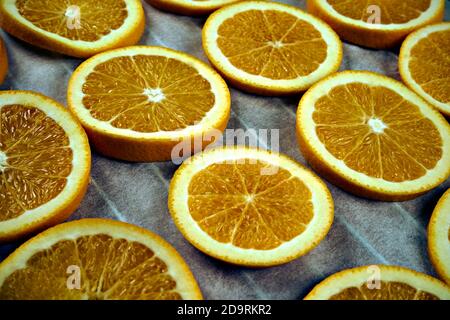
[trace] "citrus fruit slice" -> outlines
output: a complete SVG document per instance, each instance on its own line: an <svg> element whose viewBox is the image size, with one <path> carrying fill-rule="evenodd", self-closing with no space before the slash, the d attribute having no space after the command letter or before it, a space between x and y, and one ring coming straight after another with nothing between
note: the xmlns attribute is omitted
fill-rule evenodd
<svg viewBox="0 0 450 320"><path fill-rule="evenodd" d="M182 258L174 248L164 240L150 231L126 223L103 219L83 219L56 226L34 237L21 246L0 264L0 300L152 300L203 299L200 290L190 270Z"/></svg>
<svg viewBox="0 0 450 320"><path fill-rule="evenodd" d="M64 220L76 209L84 195L88 184L90 171L90 150L87 138L82 128L71 114L62 106L56 102L40 94L24 91L0 91L0 242L15 239L29 233L51 226Z"/></svg>
<svg viewBox="0 0 450 320"><path fill-rule="evenodd" d="M305 300L446 300L450 299L450 288L440 281L430 276L403 267L380 265L373 265L344 270L329 277L314 287L312 291L305 297Z"/></svg>
<svg viewBox="0 0 450 320"><path fill-rule="evenodd" d="M205 52L211 62L234 86L250 92L269 95L278 94L291 94L303 91L322 78L334 72L339 68L342 58L342 44L335 32L327 24L295 7L278 3L258 1L244 1L224 7L215 12L209 17L204 25L202 39Z"/></svg>
<svg viewBox="0 0 450 320"><path fill-rule="evenodd" d="M93 145L99 151L108 156L130 161L153 161L170 160L173 147L197 138L207 142L202 136L218 130L223 131L229 118L230 110L230 94L225 82L214 70L199 60L184 53L161 47L140 46L113 50L94 56L80 65L70 79L68 91L68 105L84 126Z"/></svg>
<svg viewBox="0 0 450 320"><path fill-rule="evenodd" d="M331 76L312 87L301 99L297 113L297 131L300 148L305 157L316 170L332 182L352 193L369 198L391 201L411 199L435 187L445 181L450 173L450 127L443 116L400 82L378 74L364 71L345 71Z"/></svg>
<svg viewBox="0 0 450 320"><path fill-rule="evenodd" d="M234 264L252 266L270 266L288 262L312 250L326 235L332 223L333 217L333 202L329 191L324 183L310 171L283 155L257 149L242 147L225 147L198 154L187 160L176 172L169 187L169 208L176 225L186 238L198 249L214 257Z"/></svg>
<svg viewBox="0 0 450 320"><path fill-rule="evenodd" d="M201 15L208 14L228 4L235 2L240 0L145 0L153 6L160 9L167 11L185 15Z"/></svg>
<svg viewBox="0 0 450 320"><path fill-rule="evenodd" d="M8 61L6 48L4 43L2 39L0 37L0 84L2 84L6 76L8 69Z"/></svg>
<svg viewBox="0 0 450 320"><path fill-rule="evenodd" d="M58 0L1 0L0 4L1 26L5 31L18 38L33 45L49 50L77 57L88 57L106 50L131 45L138 42L144 30L145 24L145 17L141 2L137 0L78 0L74 1Z"/></svg>
<svg viewBox="0 0 450 320"><path fill-rule="evenodd" d="M450 23L442 23L425 27L416 31L407 37L401 48L399 60L399 68L401 76L406 85L449 118L450 116Z"/></svg>
<svg viewBox="0 0 450 320"><path fill-rule="evenodd" d="M446 283L450 285L450 189L448 189L441 198L434 210L428 227L428 246L431 259L432 262L439 274Z"/></svg>
<svg viewBox="0 0 450 320"><path fill-rule="evenodd" d="M354 0L307 0L307 7L309 12L317 16L329 24L340 36L344 40L363 46L381 49L390 48L400 44L407 35L417 29L425 25L443 21L445 0L379 0L366 1Z"/></svg>

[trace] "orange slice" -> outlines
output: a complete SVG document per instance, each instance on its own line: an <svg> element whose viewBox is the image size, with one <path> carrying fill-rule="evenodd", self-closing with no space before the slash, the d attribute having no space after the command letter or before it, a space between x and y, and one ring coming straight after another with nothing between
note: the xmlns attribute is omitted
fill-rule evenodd
<svg viewBox="0 0 450 320"><path fill-rule="evenodd" d="M201 15L208 14L228 4L239 1L240 0L145 0L153 6L160 9L167 11L185 15Z"/></svg>
<svg viewBox="0 0 450 320"><path fill-rule="evenodd" d="M161 47L140 46L114 50L97 55L80 65L71 77L68 90L68 103L71 110L79 119L85 128L92 144L100 152L108 156L130 161L158 161L171 159L173 147L197 138L208 143L203 137L217 130L223 131L229 118L230 110L230 94L225 82L215 71L199 60L184 53Z"/></svg>
<svg viewBox="0 0 450 320"><path fill-rule="evenodd" d="M437 186L446 180L450 173L450 127L446 120L428 104L402 84L390 78L370 72L345 71L331 76L312 87L301 99L297 113L297 130L301 151L313 167L332 182L351 192L361 196L383 200L403 200L413 198Z"/></svg>
<svg viewBox="0 0 450 320"><path fill-rule="evenodd" d="M284 155L247 147L228 147L214 149L194 156L186 161L176 172L169 187L169 208L176 225L186 238L198 249L216 258L239 265L256 266L268 266L286 263L312 250L325 236L330 228L333 218L333 202L329 191L324 183L312 173Z"/></svg>
<svg viewBox="0 0 450 320"><path fill-rule="evenodd" d="M431 260L437 271L441 277L450 286L450 189L448 189L441 198L434 210L428 227L428 246Z"/></svg>
<svg viewBox="0 0 450 320"><path fill-rule="evenodd" d="M0 84L2 84L7 74L8 68L8 61L6 48L4 43L2 39L0 37Z"/></svg>
<svg viewBox="0 0 450 320"><path fill-rule="evenodd" d="M393 47L400 44L407 35L417 29L428 24L443 21L445 0L373 0L369 1L353 0L307 0L308 11L317 16L329 24L340 36L344 40L360 45L368 47L381 49Z"/></svg>
<svg viewBox="0 0 450 320"><path fill-rule="evenodd" d="M291 94L304 91L314 83L326 76L338 70L342 59L342 44L333 30L323 22L295 7L277 3L258 1L244 1L224 7L215 12L209 17L204 26L202 39L205 52L212 64L235 86L249 92L269 95L280 94Z"/></svg>
<svg viewBox="0 0 450 320"><path fill-rule="evenodd" d="M26 42L42 48L76 57L88 57L106 50L136 44L139 40L145 28L145 17L141 2L137 0L76 0L72 1L60 0L2 0L0 4L1 26L5 31Z"/></svg>
<svg viewBox="0 0 450 320"><path fill-rule="evenodd" d="M305 300L450 300L450 288L440 281L432 277L403 267L380 265L374 265L344 270L329 277L317 285L305 298Z"/></svg>
<svg viewBox="0 0 450 320"><path fill-rule="evenodd" d="M128 224L105 219L84 219L62 224L46 231L26 242L0 264L0 300L154 300L203 299L200 290L192 274L183 259L173 247L161 238L150 231Z"/></svg>
<svg viewBox="0 0 450 320"><path fill-rule="evenodd" d="M450 23L442 23L425 27L411 34L404 42L400 51L399 64L399 68L401 76L406 85L449 118L450 116Z"/></svg>
<svg viewBox="0 0 450 320"><path fill-rule="evenodd" d="M70 113L62 106L56 102L40 94L23 91L1 91L0 96L0 242L15 239L29 233L46 228L63 221L75 210L83 198L89 181L90 165L90 151L87 138L82 128Z"/></svg>

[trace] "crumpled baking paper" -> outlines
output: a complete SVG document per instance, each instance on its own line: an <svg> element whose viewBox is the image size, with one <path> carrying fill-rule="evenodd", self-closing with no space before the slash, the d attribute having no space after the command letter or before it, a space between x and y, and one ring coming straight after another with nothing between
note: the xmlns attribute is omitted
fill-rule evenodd
<svg viewBox="0 0 450 320"><path fill-rule="evenodd" d="M313 286L328 276L343 269L370 264L390 264L403 266L435 276L427 251L427 238L426 228L432 211L438 199L450 185L450 180L426 194L414 200L400 203L389 203L366 200L352 195L328 183L335 202L335 221L326 238L316 249L292 262L282 266L260 269L253 269L229 265L203 254L188 243L174 225L167 208L167 190L169 182L177 166L170 162L158 163L128 163L106 158L93 151L93 164L89 189L81 205L70 219L102 217L125 221L148 229L162 236L178 250L191 268L206 299L302 299ZM67 84L72 72L83 60L38 49L1 32L7 46L10 63L9 75L0 90L17 89L38 91L65 104ZM295 133L295 113L300 96L285 98L255 96L232 88L232 115L227 128L257 129L279 129L280 151L308 166L298 149ZM194 18L160 11L143 2L147 21L146 31L139 44L163 46L187 52L207 62L201 46L201 29L206 17ZM370 70L399 79L397 66L398 50L386 51L365 49L349 44L344 44L344 58L341 69ZM20 242L0 246L0 261L15 249ZM305 8L305 1L287 0L282 2ZM446 8L446 20L450 20L450 9Z"/></svg>

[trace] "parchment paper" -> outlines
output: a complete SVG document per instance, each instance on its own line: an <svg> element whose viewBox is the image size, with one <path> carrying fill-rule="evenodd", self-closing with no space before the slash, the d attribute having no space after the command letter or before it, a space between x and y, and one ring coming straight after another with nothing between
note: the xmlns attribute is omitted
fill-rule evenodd
<svg viewBox="0 0 450 320"><path fill-rule="evenodd" d="M134 164L108 159L93 152L93 164L89 189L80 207L70 219L93 217L103 217L126 221L148 229L162 236L178 250L190 266L206 299L302 299L313 286L329 275L342 269L371 264L393 264L407 267L436 276L427 253L426 227L437 200L450 185L450 180L434 190L415 200L399 203L388 203L365 200L352 195L328 183L335 202L335 221L325 240L312 252L286 265L263 269L252 269L228 265L203 254L188 243L174 225L167 208L167 190L168 184L177 166L170 162ZM0 89L5 90L12 89L35 90L53 98L65 105L67 84L71 73L82 61L36 48L1 32L7 46L10 64L9 75ZM260 97L232 89L232 115L227 128L280 129L280 151L307 165L297 146L295 131L295 113L300 96L288 98ZM201 28L206 18L195 18L162 12L144 3L147 22L146 32L139 43L163 46L187 52L207 62L201 46ZM380 51L365 49L349 44L344 44L344 58L341 69L370 70L399 79L397 68L398 50ZM0 261L16 248L20 242L0 246ZM288 0L282 1L305 9L305 1ZM450 12L447 2L446 20L450 19Z"/></svg>

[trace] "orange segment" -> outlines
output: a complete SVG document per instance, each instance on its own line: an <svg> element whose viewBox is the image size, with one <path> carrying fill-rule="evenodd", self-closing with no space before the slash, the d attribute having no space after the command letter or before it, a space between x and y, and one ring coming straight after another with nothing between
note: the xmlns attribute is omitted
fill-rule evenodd
<svg viewBox="0 0 450 320"><path fill-rule="evenodd" d="M78 299L101 300L155 300L170 300L188 298L202 298L196 283L184 262L175 250L163 240L148 231L122 223L105 220L87 219L60 225L30 240L0 265L0 300ZM72 273L67 271L78 267L79 283L78 287L68 286L68 283L74 285L75 280L69 278ZM17 267L17 260L24 261L24 265Z"/></svg>
<svg viewBox="0 0 450 320"><path fill-rule="evenodd" d="M305 300L448 300L450 297L450 288L440 281L427 275L408 269L402 267L381 265L371 265L373 266L359 267L341 271L329 277L314 287L314 288L305 298Z"/></svg>
<svg viewBox="0 0 450 320"><path fill-rule="evenodd" d="M90 163L90 151L86 137L80 126L64 108L53 101L40 95L29 92L13 91L5 91L0 96L0 239L18 236L47 224L51 224L67 217L77 206L84 194L88 182Z"/></svg>
<svg viewBox="0 0 450 320"><path fill-rule="evenodd" d="M257 1L247 1L228 6L217 11L208 18L203 30L203 46L208 57L215 66L237 86L248 91L265 94L291 93L305 90L318 79L336 70L341 62L342 50L340 41L331 29L320 21L296 8L282 4Z"/></svg>
<svg viewBox="0 0 450 320"><path fill-rule="evenodd" d="M67 183L67 176L71 173L73 156L69 144L69 140L65 132L54 120L49 118L37 108L20 105L5 105L0 110L1 123L0 140L0 157L4 158L1 168L2 183L0 192L6 203L14 203L11 207L7 206L0 213L0 222L17 217L26 211L38 207L54 198L60 193Z"/></svg>
<svg viewBox="0 0 450 320"><path fill-rule="evenodd" d="M381 24L403 24L417 18L430 7L431 0L373 0L367 3L363 1L333 0L326 0L332 7L335 10L342 15L356 20L367 21L373 13L367 10L369 5L374 6L378 6L380 9L380 19Z"/></svg>
<svg viewBox="0 0 450 320"><path fill-rule="evenodd" d="M78 57L87 57L106 50L136 44L143 33L145 24L145 17L141 2L137 0L107 0L103 1L89 0L3 0L0 5L0 12L2 16L1 26L4 30L21 39L33 45L53 51Z"/></svg>
<svg viewBox="0 0 450 320"><path fill-rule="evenodd" d="M70 1L70 6L77 6L80 12L80 24L83 28L67 28L71 13L67 1L55 0L16 0L16 6L20 15L32 23L37 27L44 30L72 40L92 41L96 41L122 26L128 15L125 1L121 0L106 0L102 1L90 0L80 0Z"/></svg>
<svg viewBox="0 0 450 320"><path fill-rule="evenodd" d="M350 191L364 196L385 199L399 199L416 189L427 189L444 181L450 172L449 161L450 154L449 127L447 122L437 114L424 102L405 87L391 79L367 72L342 72L328 78L318 84L304 95L299 105L297 117L297 130L302 151L314 167L334 182Z"/></svg>
<svg viewBox="0 0 450 320"><path fill-rule="evenodd" d="M308 11L322 19L330 25L343 39L356 44L368 47L381 49L394 47L400 44L407 35L423 26L443 20L445 0L373 0L369 1L351 0L307 0Z"/></svg>
<svg viewBox="0 0 450 320"><path fill-rule="evenodd" d="M405 83L413 90L446 115L450 115L450 80L449 76L450 68L450 23L442 23L423 28L412 34L407 39L402 46L399 62L400 73Z"/></svg>
<svg viewBox="0 0 450 320"><path fill-rule="evenodd" d="M212 165L199 172L193 177L189 186L189 210L194 219L198 222L201 228L213 238L224 243L230 243L240 248L266 250L275 248L301 234L312 219L313 213L311 201L311 193L304 183L284 169L280 168L273 168L277 173L268 178L258 174L270 165L260 161L254 164L245 164L246 159L239 159L232 163L221 163Z"/></svg>
<svg viewBox="0 0 450 320"><path fill-rule="evenodd" d="M404 100L402 96L389 89L355 82L350 84L334 87L327 95L322 97L317 101L313 115L316 126L316 134L330 153L354 170L376 178L398 182L417 179L426 174L426 170L433 168L442 156L442 139L438 131L430 120L426 119L417 106Z"/></svg>
<svg viewBox="0 0 450 320"><path fill-rule="evenodd" d="M449 104L450 100L450 84L448 72L450 69L450 27L448 30L432 33L426 38L419 41L414 47L411 52L411 59L409 65L409 69L414 80L423 88L425 92L433 97L440 102Z"/></svg>
<svg viewBox="0 0 450 320"><path fill-rule="evenodd" d="M143 132L170 131L182 129L199 122L214 105L215 98L208 81L200 75L196 69L178 60L161 56L152 56L136 55L138 56L114 58L96 66L88 76L83 85L83 104L91 113L94 118L111 123L113 127Z"/></svg>
<svg viewBox="0 0 450 320"><path fill-rule="evenodd" d="M265 266L284 263L297 257L312 249L325 235L331 223L333 212L333 205L328 191L321 181L293 161L281 155L260 150L241 147L234 148L218 148L192 158L180 167L171 183L169 194L169 208L177 226L190 242L204 252L222 260L242 265Z"/></svg>
<svg viewBox="0 0 450 320"><path fill-rule="evenodd" d="M292 79L309 74L316 70L325 59L327 55L327 46L320 33L310 23L303 21L288 13L271 10L250 10L238 14L224 21L218 29L218 47L234 66L249 73L273 79ZM314 55L307 52L314 52Z"/></svg>
<svg viewBox="0 0 450 320"><path fill-rule="evenodd" d="M120 159L135 161L158 161L172 159L172 149L181 142L191 140L194 136L203 139L202 135L212 130L223 130L227 123L230 111L230 100L228 88L220 76L208 66L191 56L167 48L141 46L110 51L89 59L78 68L70 80L68 96L69 106L85 127L94 146L102 153Z"/></svg>
<svg viewBox="0 0 450 320"><path fill-rule="evenodd" d="M341 292L330 297L329 300L441 300L436 295L416 289L408 284L393 281L391 282L386 282L380 281L380 289L374 290L369 289L366 284L359 287L353 287L342 290Z"/></svg>

